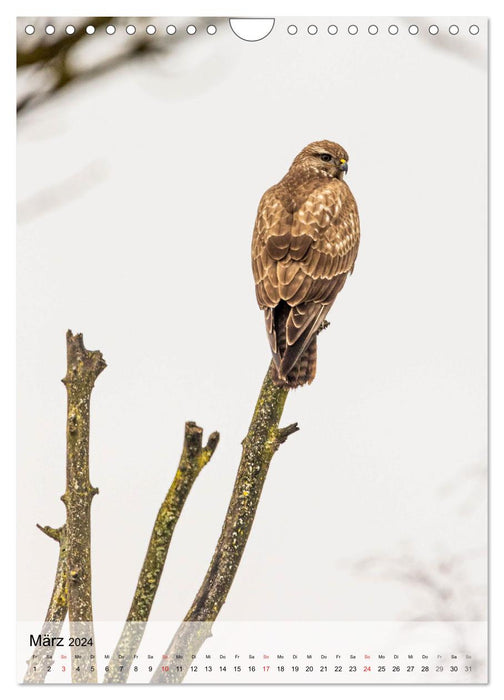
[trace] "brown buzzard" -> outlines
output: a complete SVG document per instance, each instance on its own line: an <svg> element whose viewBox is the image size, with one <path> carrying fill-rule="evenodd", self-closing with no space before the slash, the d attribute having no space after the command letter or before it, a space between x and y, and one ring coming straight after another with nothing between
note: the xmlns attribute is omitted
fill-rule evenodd
<svg viewBox="0 0 504 700"><path fill-rule="evenodd" d="M296 387L312 381L316 372L316 340L317 334L333 302L353 269L358 250L360 233L357 206L353 196L343 177L348 169L348 154L339 144L324 140L309 144L296 157L284 178L265 192L259 204L252 242L252 264L258 304L265 313L266 326L274 360L273 381L282 386Z"/></svg>

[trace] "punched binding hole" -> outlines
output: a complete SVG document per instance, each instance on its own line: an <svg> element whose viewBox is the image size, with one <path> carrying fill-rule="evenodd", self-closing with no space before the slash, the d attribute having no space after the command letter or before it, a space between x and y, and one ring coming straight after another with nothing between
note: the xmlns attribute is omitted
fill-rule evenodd
<svg viewBox="0 0 504 700"><path fill-rule="evenodd" d="M167 34L172 35L176 33L176 27L173 25L168 25L166 28L166 30Z"/></svg>
<svg viewBox="0 0 504 700"><path fill-rule="evenodd" d="M368 33L371 35L376 35L378 32L379 31L377 26L375 25L370 25L368 28Z"/></svg>
<svg viewBox="0 0 504 700"><path fill-rule="evenodd" d="M352 35L356 35L358 32L358 27L355 25L350 25L348 28L348 33Z"/></svg>
<svg viewBox="0 0 504 700"><path fill-rule="evenodd" d="M25 28L25 32L26 34L31 36L32 35L35 33L35 27L32 25L26 25Z"/></svg>
<svg viewBox="0 0 504 700"><path fill-rule="evenodd" d="M479 27L476 25L471 25L469 28L469 30L470 34L475 35L477 35L479 32Z"/></svg>
<svg viewBox="0 0 504 700"><path fill-rule="evenodd" d="M298 29L296 25L289 25L287 28L287 32L291 35L295 35L297 33Z"/></svg>

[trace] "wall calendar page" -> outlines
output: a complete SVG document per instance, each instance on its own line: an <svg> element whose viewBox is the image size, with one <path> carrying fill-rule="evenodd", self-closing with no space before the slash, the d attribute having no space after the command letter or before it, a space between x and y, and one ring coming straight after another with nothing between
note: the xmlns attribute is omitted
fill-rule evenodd
<svg viewBox="0 0 504 700"><path fill-rule="evenodd" d="M25 684L486 684L487 668L487 17L44 17L17 18L17 401L18 405L17 574L17 681Z"/></svg>

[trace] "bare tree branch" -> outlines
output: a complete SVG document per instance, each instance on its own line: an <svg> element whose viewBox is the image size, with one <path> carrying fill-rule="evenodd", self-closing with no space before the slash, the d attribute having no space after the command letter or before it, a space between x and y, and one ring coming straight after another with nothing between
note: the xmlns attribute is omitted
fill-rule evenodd
<svg viewBox="0 0 504 700"><path fill-rule="evenodd" d="M248 539L270 463L275 452L288 436L299 429L296 423L282 430L279 425L289 388L276 386L271 378L271 364L263 383L247 435L243 441L242 455L230 502L220 537L207 573L190 609L175 635L152 678L150 683L181 683L188 669L187 665L180 666L180 661L175 661L177 655L183 655L186 659L199 650L206 639L211 636L212 623L217 617L228 595ZM178 672L177 667L184 669Z"/></svg>
<svg viewBox="0 0 504 700"><path fill-rule="evenodd" d="M104 17L90 17L80 24L72 35L65 34L60 38L44 36L38 43L34 37L18 40L17 57L18 72L33 69L41 71L48 76L49 85L45 88L41 87L29 92L18 100L17 109L18 115L44 103L70 86L96 78L139 58L169 52L182 42L188 40L188 35L182 31L170 36L160 34L155 36L140 36L128 37L123 49L114 55L90 67L80 69L73 64L72 57L76 47L91 44L95 37L86 33L87 26L92 25L98 30L109 24L120 23L120 18ZM224 18L216 18L211 20L216 26L224 22ZM143 24L147 18L137 18Z"/></svg>
<svg viewBox="0 0 504 700"><path fill-rule="evenodd" d="M97 682L92 605L91 574L91 535L90 514L91 502L98 489L91 485L89 475L90 396L96 379L105 368L106 364L100 351L89 351L84 347L82 334L73 335L70 329L67 333L67 373L63 381L67 390L67 445L66 490L62 498L67 512L66 525L67 551L66 557L68 592L68 607L71 637L81 639L81 645L72 647L72 682L77 683Z"/></svg>
<svg viewBox="0 0 504 700"><path fill-rule="evenodd" d="M71 35L65 33L59 38L51 38L46 35L38 43L34 43L35 40L30 38L28 42L24 46L18 42L17 53L17 69L40 63L47 63L65 54L82 39L87 37L86 30L87 26L92 25L96 29L110 23L113 17L90 17L79 25Z"/></svg>
<svg viewBox="0 0 504 700"><path fill-rule="evenodd" d="M215 431L209 436L206 446L202 444L203 429L192 422L186 422L183 449L176 475L158 512L128 617L104 678L104 683L125 683L135 655L139 648L161 577L174 530L193 484L203 468L210 460L219 442L219 434Z"/></svg>

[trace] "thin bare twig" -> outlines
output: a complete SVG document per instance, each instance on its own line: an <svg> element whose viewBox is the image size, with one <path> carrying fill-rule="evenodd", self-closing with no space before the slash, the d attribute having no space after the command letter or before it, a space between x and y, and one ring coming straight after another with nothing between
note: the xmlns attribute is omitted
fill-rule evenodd
<svg viewBox="0 0 504 700"><path fill-rule="evenodd" d="M67 584L67 561L66 530L65 526L56 529L49 526L41 526L37 524L38 528L47 535L59 543L59 554L55 580L48 609L41 632L40 638L54 639L60 636L61 629L66 616L68 607ZM53 664L54 646L38 646L29 661L23 683L32 684L44 683L46 676Z"/></svg>

